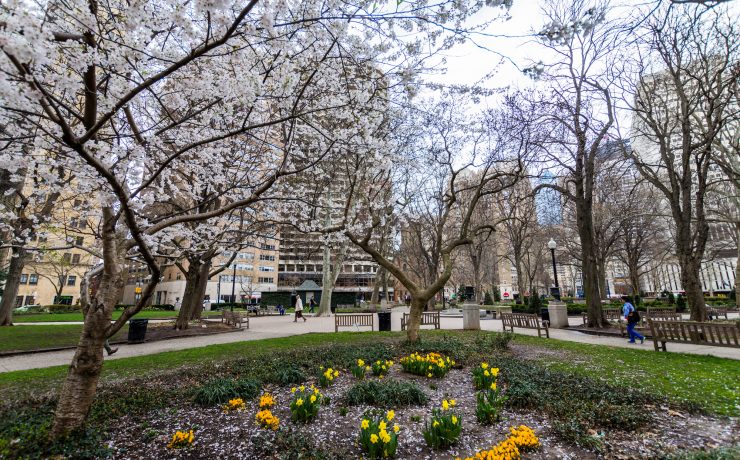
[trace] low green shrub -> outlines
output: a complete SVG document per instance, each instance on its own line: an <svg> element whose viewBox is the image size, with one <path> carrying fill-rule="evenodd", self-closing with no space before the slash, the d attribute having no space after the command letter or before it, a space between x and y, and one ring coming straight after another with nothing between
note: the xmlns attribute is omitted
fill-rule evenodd
<svg viewBox="0 0 740 460"><path fill-rule="evenodd" d="M428 397L420 387L411 382L404 382L391 379L381 381L375 380L362 381L356 384L349 389L346 394L344 400L346 404L351 406L364 405L370 405L380 407L391 408L414 405L418 406L427 403Z"/></svg>
<svg viewBox="0 0 740 460"><path fill-rule="evenodd" d="M0 458L7 459L56 458L106 458L112 453L103 442L104 431L89 427L82 431L75 432L60 440L50 440L50 434L53 418L53 405L48 403L38 407L30 407L4 412L0 420Z"/></svg>
<svg viewBox="0 0 740 460"><path fill-rule="evenodd" d="M252 379L238 379L218 378L210 381L198 388L195 392L193 399L195 403L204 406L212 406L226 403L230 399L238 397L247 400L255 399L261 390L261 385L259 381Z"/></svg>
<svg viewBox="0 0 740 460"><path fill-rule="evenodd" d="M43 308L50 313L70 313L81 312L81 305L53 304L52 305L48 305Z"/></svg>
<svg viewBox="0 0 740 460"><path fill-rule="evenodd" d="M152 311L175 311L175 306L171 304L158 304L156 305L152 305L144 307L143 310Z"/></svg>

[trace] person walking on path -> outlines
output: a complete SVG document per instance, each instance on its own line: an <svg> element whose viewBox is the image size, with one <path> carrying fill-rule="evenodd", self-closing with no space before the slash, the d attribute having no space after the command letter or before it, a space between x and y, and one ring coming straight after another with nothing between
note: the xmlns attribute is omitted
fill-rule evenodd
<svg viewBox="0 0 740 460"><path fill-rule="evenodd" d="M104 343L104 347L106 351L109 356L117 352L118 350L118 348L113 348L110 346L109 339L106 338L105 342Z"/></svg>
<svg viewBox="0 0 740 460"><path fill-rule="evenodd" d="M306 319L302 314L303 306L302 300L300 296L297 296L296 302L295 305L295 315L294 322L298 322L297 321L298 318L302 318L305 323Z"/></svg>
<svg viewBox="0 0 740 460"><path fill-rule="evenodd" d="M634 306L630 302L628 297L621 298L624 300L623 313L624 317L627 322L627 330L629 339L629 343L635 343L635 339L639 338L641 344L644 343L645 337L640 334L634 330L636 326L640 319L639 314Z"/></svg>
<svg viewBox="0 0 740 460"><path fill-rule="evenodd" d="M314 313L314 310L316 306L316 302L314 298L315 297L311 297L309 301L309 313Z"/></svg>

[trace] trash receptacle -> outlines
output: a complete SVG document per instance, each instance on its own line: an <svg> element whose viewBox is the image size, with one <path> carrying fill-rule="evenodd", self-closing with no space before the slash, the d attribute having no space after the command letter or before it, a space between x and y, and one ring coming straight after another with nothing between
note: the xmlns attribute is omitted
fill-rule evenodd
<svg viewBox="0 0 740 460"><path fill-rule="evenodd" d="M378 312L378 331L391 331L391 312Z"/></svg>
<svg viewBox="0 0 740 460"><path fill-rule="evenodd" d="M129 321L128 339L128 343L139 343L144 341L148 324L148 319L133 319Z"/></svg>
<svg viewBox="0 0 740 460"><path fill-rule="evenodd" d="M336 307L337 309L336 305L331 305L330 308L330 310L332 314L336 314Z"/></svg>
<svg viewBox="0 0 740 460"><path fill-rule="evenodd" d="M543 321L550 321L549 311L547 307L543 307L542 309L541 307L541 317Z"/></svg>

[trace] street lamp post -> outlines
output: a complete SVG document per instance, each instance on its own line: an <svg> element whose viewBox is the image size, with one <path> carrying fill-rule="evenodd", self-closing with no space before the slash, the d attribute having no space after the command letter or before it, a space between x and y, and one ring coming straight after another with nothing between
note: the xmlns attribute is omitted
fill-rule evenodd
<svg viewBox="0 0 740 460"><path fill-rule="evenodd" d="M231 310L233 313L234 308L235 298L235 294L236 274L236 264L234 263L233 267L232 286L231 301L232 299L231 306Z"/></svg>
<svg viewBox="0 0 740 460"><path fill-rule="evenodd" d="M551 239L548 243L548 247L551 251L553 270L554 275L555 291L555 299L560 302L561 298L559 288L555 255L555 250L557 246L555 240L551 238Z"/></svg>

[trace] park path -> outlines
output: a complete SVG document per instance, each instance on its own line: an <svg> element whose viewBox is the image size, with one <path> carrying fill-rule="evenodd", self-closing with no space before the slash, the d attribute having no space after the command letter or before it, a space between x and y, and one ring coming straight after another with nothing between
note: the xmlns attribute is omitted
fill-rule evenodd
<svg viewBox="0 0 740 460"><path fill-rule="evenodd" d="M187 337L140 344L121 344L116 354L105 359L118 359L207 346L209 345L285 337L309 333L334 332L334 317L323 318L309 317L306 322L300 321L294 324L292 316L267 316L263 317L250 318L250 329L236 332L204 336ZM70 364L74 350L59 351L28 354L0 358L0 372L5 372ZM643 344L629 344L626 339L616 337L598 336L567 329L550 329L551 338L581 343L603 345L607 346L653 350L652 341L647 341ZM707 355L740 360L740 349L669 343L668 348L669 352L678 352L701 355ZM441 328L449 330L462 329L463 322L461 317L441 317ZM501 320L481 320L482 330L502 331ZM393 309L391 330L400 331L401 316L405 309ZM516 329L517 334L528 335L537 335L536 330ZM570 317L571 325L577 325L581 322L580 318Z"/></svg>

